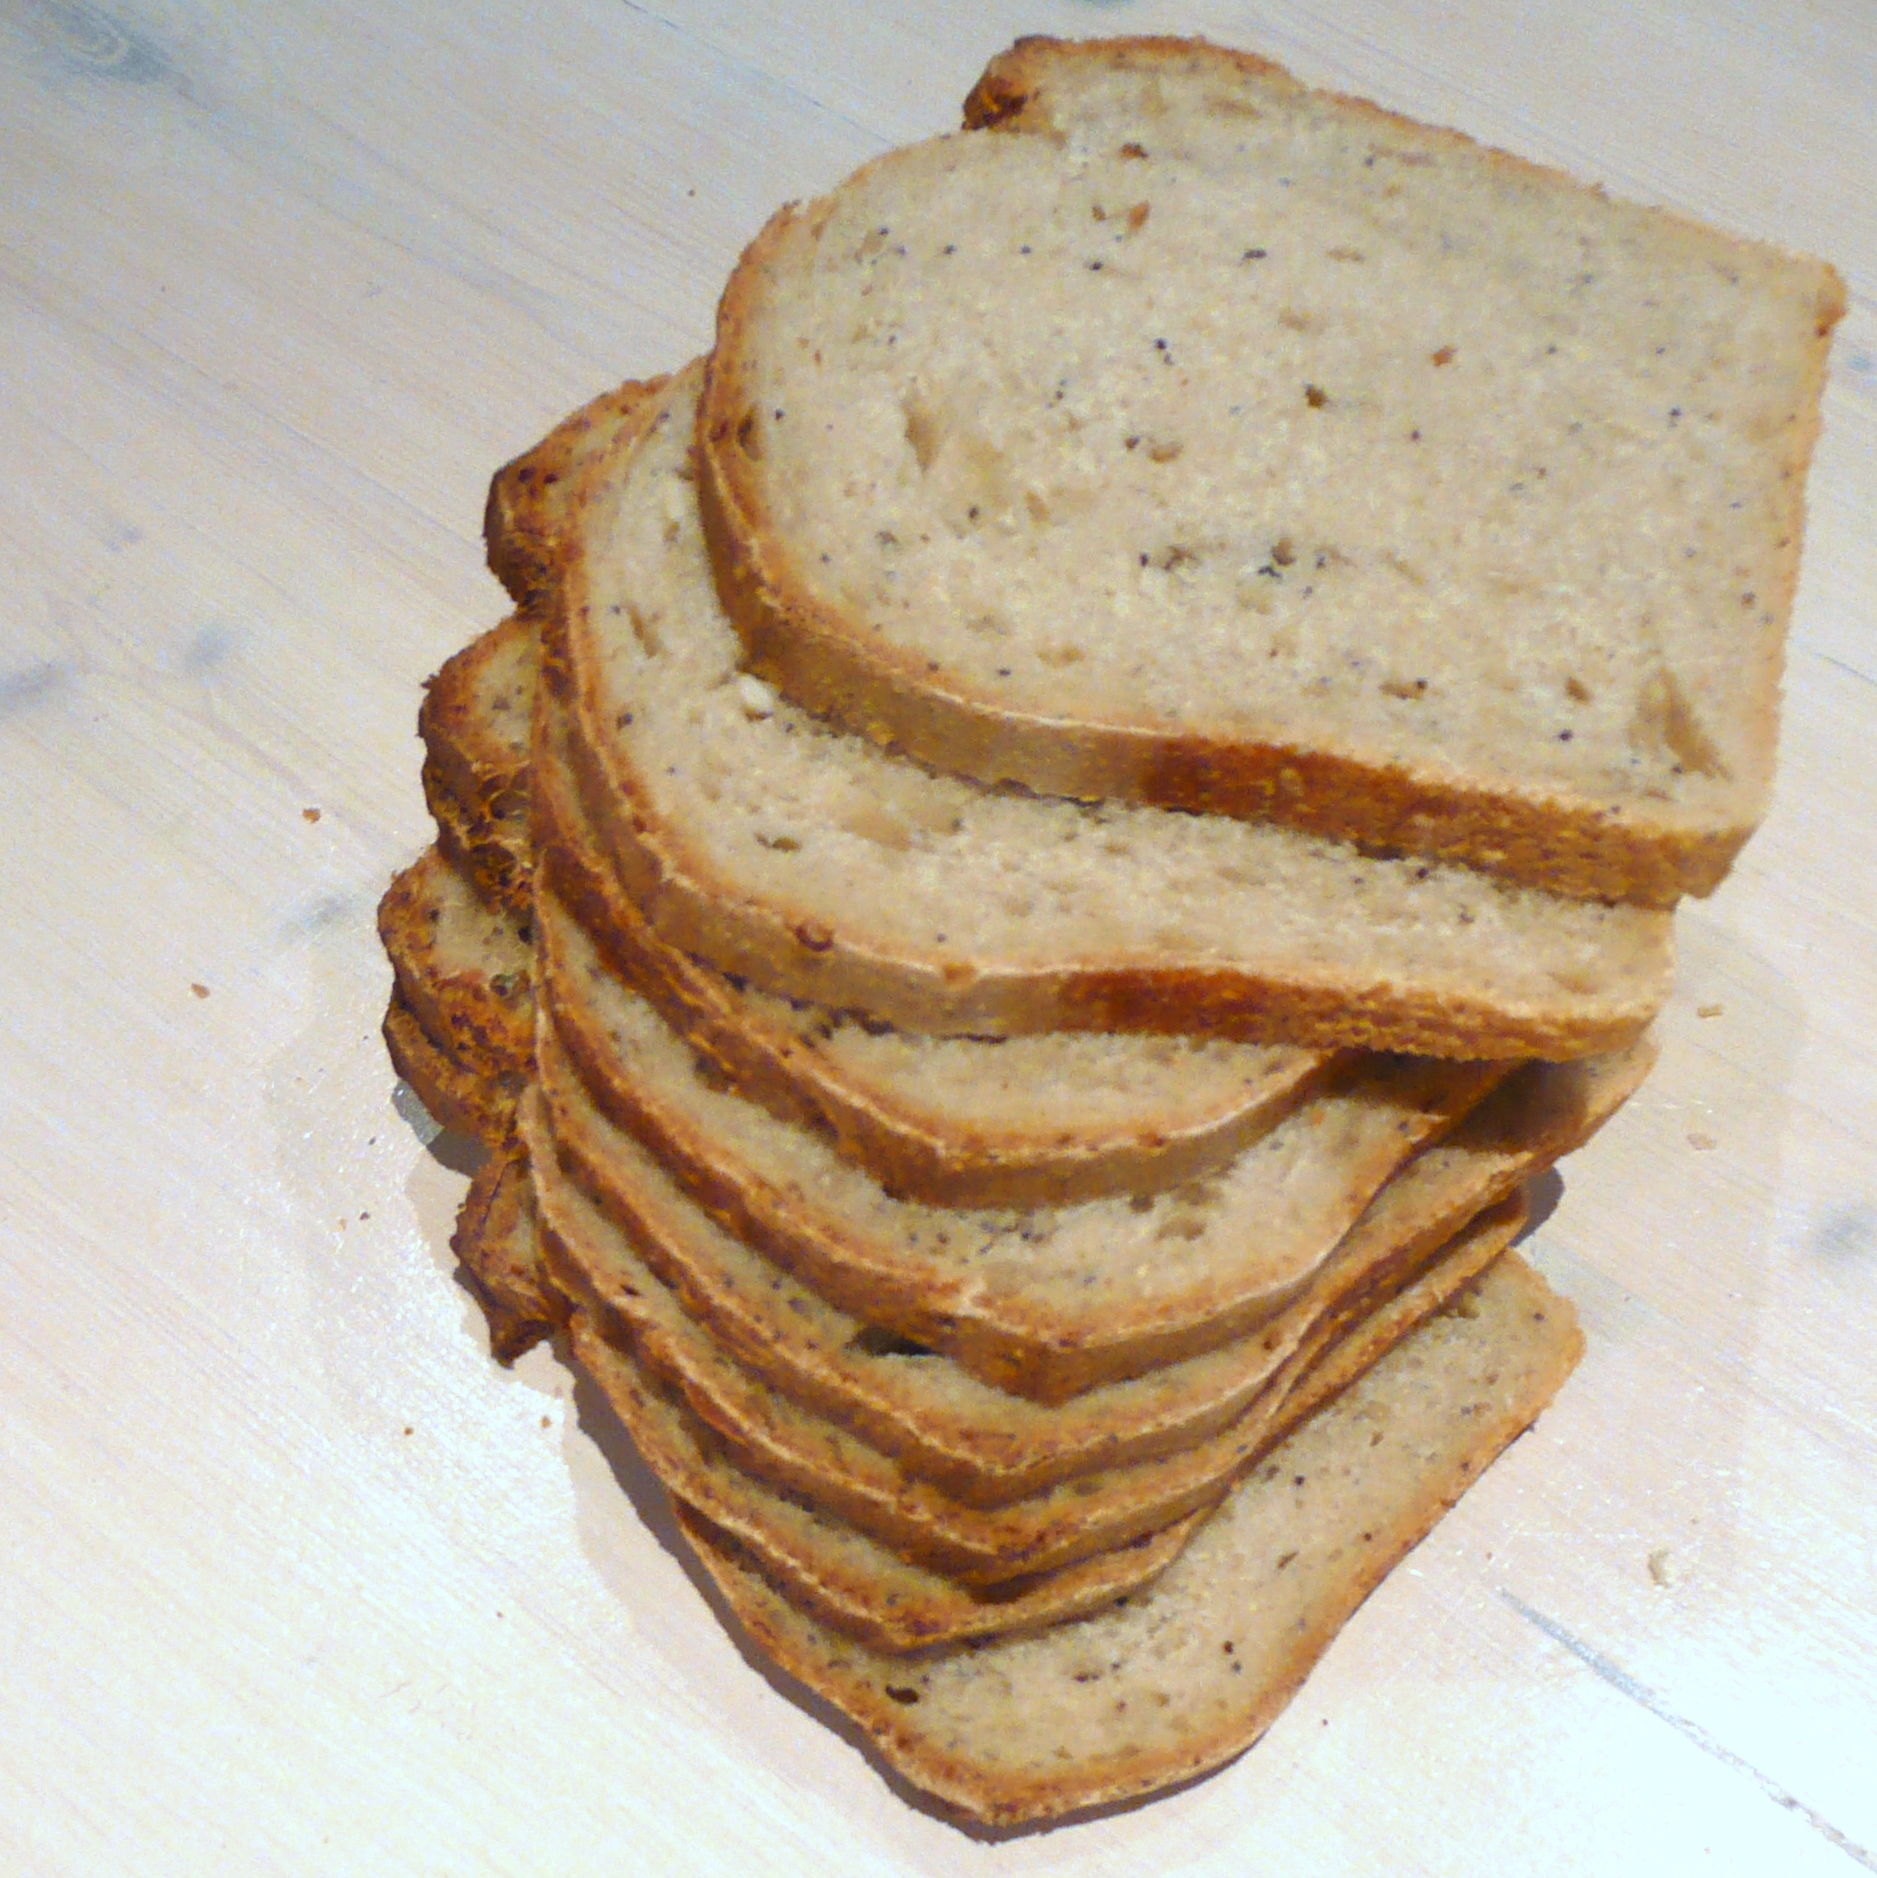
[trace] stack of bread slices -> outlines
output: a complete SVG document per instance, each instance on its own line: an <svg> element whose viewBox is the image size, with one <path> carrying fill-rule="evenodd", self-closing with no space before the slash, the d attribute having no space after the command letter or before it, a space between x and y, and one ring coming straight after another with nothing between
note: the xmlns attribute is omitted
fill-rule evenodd
<svg viewBox="0 0 1877 1878"><path fill-rule="evenodd" d="M1842 296L1831 271L1644 210L1191 41L1021 42L986 71L959 135L891 153L763 232L730 279L710 359L599 398L494 479L489 560L520 608L433 679L420 718L437 843L386 895L393 1059L439 1120L488 1144L455 1238L505 1359L552 1327L623 1420L731 1611L784 1668L850 1715L905 1777L965 1814L1010 1824L1145 1793L1219 1764L1262 1731L1344 1618L1559 1386L1579 1348L1571 1312L1515 1254L1529 1180L1598 1129L1643 1079L1669 977L1672 902L1715 885L1763 809L1824 351Z"/></svg>

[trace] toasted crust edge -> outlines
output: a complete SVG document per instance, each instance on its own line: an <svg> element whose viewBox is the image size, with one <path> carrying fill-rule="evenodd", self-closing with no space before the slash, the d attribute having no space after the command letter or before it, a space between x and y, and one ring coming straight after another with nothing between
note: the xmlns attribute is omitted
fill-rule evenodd
<svg viewBox="0 0 1877 1878"><path fill-rule="evenodd" d="M381 1031L394 1069L441 1127L496 1148L512 1135L515 1109L525 1078L510 1073L491 1079L463 1068L425 1030L399 988L394 988Z"/></svg>
<svg viewBox="0 0 1877 1878"><path fill-rule="evenodd" d="M592 453L595 434L630 417L634 410L667 381L661 376L643 380L628 380L565 416L542 440L498 470L491 480L484 513L485 552L490 570L519 604L551 586L560 554L567 504Z"/></svg>
<svg viewBox="0 0 1877 1878"><path fill-rule="evenodd" d="M547 1279L538 1253L528 1158L512 1140L494 1149L473 1177L460 1207L449 1245L460 1263L466 1284L482 1310L489 1329L493 1358L506 1367L565 1322L567 1303Z"/></svg>
<svg viewBox="0 0 1877 1878"><path fill-rule="evenodd" d="M379 937L393 968L399 994L429 1038L466 1074L488 1079L531 1073L533 1062L533 1000L529 982L506 983L477 967L444 957L435 942L431 912L440 875L451 872L463 886L473 887L435 846L394 877L380 903L377 915Z"/></svg>

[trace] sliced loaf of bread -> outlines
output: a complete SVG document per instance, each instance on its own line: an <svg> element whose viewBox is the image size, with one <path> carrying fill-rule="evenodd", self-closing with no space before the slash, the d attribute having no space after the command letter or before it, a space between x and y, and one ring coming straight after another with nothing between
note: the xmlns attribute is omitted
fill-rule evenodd
<svg viewBox="0 0 1877 1878"><path fill-rule="evenodd" d="M946 770L1050 793L1281 819L1316 832L1469 863L1560 892L1662 905L1714 887L1764 810L1828 337L1846 302L1836 273L1296 81L1267 62L1188 41L1025 42L993 64L970 101L967 132L887 153L819 201L784 208L751 247L725 290L700 426L705 510L724 593L755 670L807 707Z"/></svg>
<svg viewBox="0 0 1877 1878"><path fill-rule="evenodd" d="M1453 1312L1435 1317L1354 1381L1324 1371L1318 1385L1328 1403L1239 1485L1155 1585L1097 1615L1038 1634L905 1660L869 1650L812 1618L764 1576L759 1562L719 1529L681 1512L681 1524L727 1603L767 1656L855 1721L888 1767L961 1813L999 1826L1031 1822L1153 1792L1221 1765L1258 1739L1362 1600L1555 1395L1582 1350L1571 1309L1513 1254L1505 1256Z"/></svg>
<svg viewBox="0 0 1877 1878"><path fill-rule="evenodd" d="M1282 1119L1334 1067L1332 1056L1291 1046L1125 1033L1060 1032L1001 1039L910 1034L818 1006L776 997L729 977L660 940L598 850L564 752L560 711L544 696L533 755L533 798L545 881L596 938L608 965L645 998L729 1086L786 1120L809 1128L893 1193L941 1206L1057 1205L1109 1194L1158 1192L1213 1172Z"/></svg>
<svg viewBox="0 0 1877 1878"><path fill-rule="evenodd" d="M1312 1369L1343 1345L1380 1352L1491 1262L1519 1231L1526 1213L1518 1198L1490 1210L1434 1255L1325 1302L1275 1363L1268 1381L1230 1424L1156 1458L1093 1470L995 1508L973 1506L906 1472L899 1461L836 1423L773 1393L765 1379L736 1361L631 1251L561 1166L553 1145L530 1130L531 1157L544 1231L545 1270L570 1300L676 1386L737 1469L808 1501L910 1560L968 1585L988 1587L1062 1566L1130 1542L1207 1506L1291 1424L1297 1392ZM604 1269L610 1281L603 1287L586 1276Z"/></svg>
<svg viewBox="0 0 1877 1878"><path fill-rule="evenodd" d="M572 1351L626 1427L640 1455L669 1492L736 1539L803 1607L823 1622L883 1652L902 1654L948 1643L1034 1629L1084 1614L1148 1583L1177 1558L1203 1516L1194 1513L1159 1532L1052 1571L978 1591L907 1561L800 1495L769 1486L736 1468L671 1383L599 1334L578 1311L569 1324Z"/></svg>
<svg viewBox="0 0 1877 1878"><path fill-rule="evenodd" d="M576 1087L561 1091L558 1131L547 1129L539 1092L523 1105L539 1180L574 1199L560 1216L552 1281L592 1312L629 1328L642 1322L651 1283L669 1290L716 1344L776 1393L863 1437L904 1471L973 1506L1000 1507L1072 1478L1157 1458L1194 1445L1243 1415L1328 1313L1367 1308L1376 1294L1427 1263L1474 1218L1499 1206L1525 1180L1591 1135L1643 1078L1651 1056L1641 1048L1621 1058L1527 1070L1388 1184L1306 1292L1280 1315L1232 1344L1046 1405L993 1388L925 1348L878 1332L835 1307L711 1221L632 1138L609 1126Z"/></svg>
<svg viewBox="0 0 1877 1878"><path fill-rule="evenodd" d="M1667 915L1556 898L1441 864L1365 858L1350 848L1269 825L1111 804L1090 806L990 790L929 772L811 719L738 667L742 649L717 600L698 523L691 445L699 372L690 369L641 409L583 482L556 600L587 805L625 887L666 941L777 992L868 1013L906 1029L994 1034L1073 1029L1249 1034L1310 1045L1412 1049L1458 1057L1574 1056L1619 1046L1634 1036L1665 998L1671 966Z"/></svg>
<svg viewBox="0 0 1877 1878"><path fill-rule="evenodd" d="M945 1352L991 1384L1048 1401L1229 1341L1272 1316L1310 1280L1389 1177L1416 1152L1445 1133L1504 1078L1504 1066L1376 1057L1346 1083L1307 1102L1214 1175L1163 1194L1098 1199L1052 1209L954 1209L895 1199L815 1136L716 1086L648 1003L607 971L591 941L545 892L536 896L541 1012L536 1067L551 1109L565 1108L570 1069L607 1118L646 1145L695 1201L845 1311Z"/></svg>

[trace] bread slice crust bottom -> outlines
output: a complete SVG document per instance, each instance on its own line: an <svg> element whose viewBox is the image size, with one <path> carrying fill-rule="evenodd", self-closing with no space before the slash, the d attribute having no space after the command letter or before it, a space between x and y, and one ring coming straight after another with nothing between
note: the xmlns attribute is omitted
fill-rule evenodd
<svg viewBox="0 0 1877 1878"><path fill-rule="evenodd" d="M1573 1312L1514 1254L1505 1255L1453 1312L1435 1318L1339 1393L1324 1376L1325 1406L1239 1486L1154 1586L1100 1614L1035 1635L909 1659L875 1654L808 1617L727 1537L681 1509L679 1522L728 1606L765 1655L857 1723L885 1765L962 1816L997 1826L1029 1824L1152 1793L1223 1765L1262 1735L1366 1596L1554 1396L1582 1352Z"/></svg>
<svg viewBox="0 0 1877 1878"><path fill-rule="evenodd" d="M966 107L966 133L879 157L821 201L784 208L751 246L725 290L698 429L704 521L722 593L755 670L807 708L945 770L1051 793L1283 820L1312 832L1475 865L1556 892L1664 906L1715 887L1763 812L1828 337L1846 302L1835 272L1591 190L1460 137L1303 87L1270 63L1189 41L1028 42L993 62ZM1522 623L1549 688L1553 647L1634 615L1654 665L1608 637L1587 646L1541 723L1472 750L1495 700L1461 693L1487 666L1427 631L1421 615ZM1432 508L1454 524L1414 569L1426 526L1363 545L1332 492L1352 480L1343 449L1414 495L1442 475ZM1246 693L1141 673L1142 646L1211 647L1228 615L1260 684ZM1537 580L1471 571L1473 526L1581 541ZM1016 347L1033 304L1040 338L1015 358L961 341L947 308L975 303L993 269L1023 286L997 336ZM1374 648L1369 620L1390 615L1426 643L1356 685L1334 647ZM1413 268L1431 303L1378 334L1364 275ZM823 436L823 391L848 428L839 487L819 503L806 444ZM1200 372L1201 426L1249 428L1215 463L1165 387ZM1130 508L1095 542L1074 534L1077 498L1120 479ZM1702 538L1674 567L1653 541L1609 552L1655 510ZM1181 303L1173 248L1182 234L1208 257L1203 320ZM1234 143L1287 174L1282 191L1217 171ZM1621 503L1603 486L1642 449L1663 459ZM1556 419L1518 448L1496 436L1539 398ZM1004 208L973 218L961 179L979 169ZM1341 395L1368 355L1391 350L1383 385ZM1597 406L1603 377L1633 379L1635 409ZM1066 627L1107 613L1127 622L1112 642ZM1519 244L1504 276L1489 231L1496 214ZM1211 189L1231 205L1216 229L1191 206ZM943 228L920 222L922 201L959 202ZM953 534L998 573L962 574ZM1551 597L1588 581L1582 622ZM1586 454L1580 438L1607 428L1629 442ZM1607 575L1641 560L1653 586ZM1581 240L1574 285L1557 253ZM1347 725L1316 705L1332 692Z"/></svg>

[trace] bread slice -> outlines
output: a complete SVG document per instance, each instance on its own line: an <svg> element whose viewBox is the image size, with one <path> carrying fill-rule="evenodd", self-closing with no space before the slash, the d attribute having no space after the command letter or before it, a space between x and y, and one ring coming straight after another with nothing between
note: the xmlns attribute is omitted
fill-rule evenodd
<svg viewBox="0 0 1877 1878"><path fill-rule="evenodd" d="M889 1192L941 1206L1058 1205L1115 1193L1149 1194L1204 1176L1230 1161L1305 1098L1335 1064L1326 1053L1216 1038L1065 1032L1001 1039L920 1035L864 1022L828 1008L777 998L727 976L660 941L597 849L563 751L559 710L544 698L533 761L536 832L550 889L596 937L608 962L731 1087L779 1117L814 1130L838 1154L871 1172Z"/></svg>
<svg viewBox="0 0 1877 1878"><path fill-rule="evenodd" d="M955 1499L982 1507L999 1507L1076 1477L1154 1459L1194 1445L1243 1415L1326 1313L1362 1307L1399 1274L1417 1270L1473 1218L1507 1199L1519 1183L1592 1134L1647 1073L1647 1050L1623 1058L1525 1071L1443 1143L1429 1150L1385 1188L1305 1295L1256 1332L1215 1350L1047 1406L997 1389L920 1346L883 1334L836 1308L707 1218L638 1144L600 1118L577 1088L562 1093L555 1132L534 1137L537 1180L548 1183L557 1168L599 1208L562 1210L553 1280L588 1308L633 1326L645 1310L648 1277L673 1292L714 1341L778 1395L855 1432L908 1475L930 1480Z"/></svg>
<svg viewBox="0 0 1877 1878"><path fill-rule="evenodd" d="M465 877L433 847L394 878L378 908L378 928L402 996L429 1036L468 1073L490 1080L529 1074L534 1056L531 925L496 910L479 898Z"/></svg>
<svg viewBox="0 0 1877 1878"><path fill-rule="evenodd" d="M1045 792L1281 819L1309 831L1467 863L1558 892L1663 905L1714 888L1767 805L1779 687L1829 335L1846 302L1837 274L1345 98L1309 90L1267 62L1190 41L1030 42L995 60L967 106L968 131L883 155L819 201L781 210L727 284L700 427L705 514L726 599L754 669L802 704L941 769Z"/></svg>
<svg viewBox="0 0 1877 1878"><path fill-rule="evenodd" d="M1325 1299L1282 1338L1268 1379L1233 1422L1163 1456L1094 1470L995 1508L977 1507L905 1472L901 1462L849 1431L773 1392L765 1378L741 1365L622 1242L601 1209L581 1193L523 1108L543 1225L542 1251L553 1282L596 1324L622 1329L635 1352L680 1389L693 1413L713 1430L735 1468L805 1499L912 1561L972 1586L991 1586L1069 1564L1130 1542L1213 1504L1234 1478L1288 1427L1301 1378L1344 1341L1379 1352L1491 1262L1520 1230L1526 1215L1521 1197L1489 1210L1429 1259L1395 1263ZM599 1270L614 1281L603 1286L587 1276Z"/></svg>
<svg viewBox="0 0 1877 1878"><path fill-rule="evenodd" d="M545 438L495 473L485 505L484 534L488 566L518 604L525 604L552 587L573 502L586 468L615 448L637 410L667 381L657 378L623 383L562 419Z"/></svg>
<svg viewBox="0 0 1877 1878"><path fill-rule="evenodd" d="M1271 1316L1305 1285L1390 1175L1467 1113L1505 1074L1504 1066L1387 1058L1299 1108L1215 1175L1163 1194L1099 1199L1053 1209L954 1209L896 1200L818 1139L711 1083L649 1004L607 971L591 941L546 892L537 895L538 966L544 1018L537 1035L537 1067L551 1110L565 1106L569 1064L607 1119L638 1138L697 1202L844 1310L947 1353L991 1384L1048 1401L1230 1340Z"/></svg>
<svg viewBox="0 0 1877 1878"><path fill-rule="evenodd" d="M441 1127L497 1148L513 1135L516 1103L528 1079L524 1073L508 1070L491 1077L478 1068L467 1068L453 1057L449 1046L431 1037L395 983L381 1030L394 1068Z"/></svg>
<svg viewBox="0 0 1877 1878"><path fill-rule="evenodd" d="M1041 1633L907 1660L872 1651L813 1619L773 1586L736 1542L680 1508L680 1523L727 1603L764 1654L855 1721L888 1767L958 1812L995 1825L1021 1824L1144 1795L1222 1765L1264 1732L1361 1601L1556 1393L1582 1350L1571 1309L1513 1254L1495 1264L1459 1308L1426 1323L1292 1435L1229 1497L1153 1587L1094 1616ZM1318 1384L1327 1398L1340 1380L1326 1372Z"/></svg>
<svg viewBox="0 0 1877 1878"><path fill-rule="evenodd" d="M906 1029L991 1034L1072 1028L1256 1035L1318 1047L1402 1048L1458 1057L1576 1056L1627 1043L1664 999L1671 969L1667 915L1553 898L1447 866L1364 858L1349 848L1275 827L1115 804L1090 806L994 791L930 773L809 718L737 668L741 648L716 599L698 526L690 446L699 373L690 369L644 406L583 485L558 598L586 803L625 886L663 938L771 991L865 1012Z"/></svg>
<svg viewBox="0 0 1877 1878"><path fill-rule="evenodd" d="M531 864L527 774L529 731L539 656L535 609L550 585L572 494L586 465L612 447L632 412L663 380L625 383L567 416L542 441L494 475L485 508L485 536L489 565L520 605L519 611L456 654L427 682L418 722L426 753L421 780L444 854L489 900L522 919L528 914Z"/></svg>
<svg viewBox="0 0 1877 1878"><path fill-rule="evenodd" d="M493 1357L506 1367L566 1319L565 1301L546 1275L540 1259L539 1228L527 1159L511 1142L493 1150L473 1176L458 1213L450 1244L464 1272L466 1284L482 1309L489 1328Z"/></svg>
<svg viewBox="0 0 1877 1878"><path fill-rule="evenodd" d="M907 1036L743 987L658 941L596 853L559 747L557 711L531 764L525 719L534 709L538 655L535 621L523 612L471 644L431 681L420 723L427 741L426 792L439 825L439 850L483 893L525 919L531 911L533 844L528 825L531 793L542 844L561 848L560 882L621 968L740 1091L791 1118L828 1131L839 1150L875 1172L890 1189L941 1204L1014 1205L1163 1189L1212 1171L1285 1113L1331 1064L1323 1052L1211 1039L1065 1033L1005 1041ZM474 956L456 956L453 971L471 971Z"/></svg>
<svg viewBox="0 0 1877 1878"><path fill-rule="evenodd" d="M426 802L439 827L439 846L488 898L523 918L528 910L532 862L528 799L529 736L538 666L538 639L534 620L525 611L512 616L455 654L428 683L418 719L426 753L422 774Z"/></svg>
<svg viewBox="0 0 1877 1878"><path fill-rule="evenodd" d="M737 1539L800 1603L824 1622L884 1652L905 1653L949 1642L1035 1628L1086 1613L1150 1582L1178 1556L1203 1515L1192 1514L1156 1533L1061 1568L977 1591L906 1561L799 1495L779 1491L736 1469L673 1386L606 1339L577 1311L569 1328L572 1352L621 1419L639 1452L667 1490Z"/></svg>

